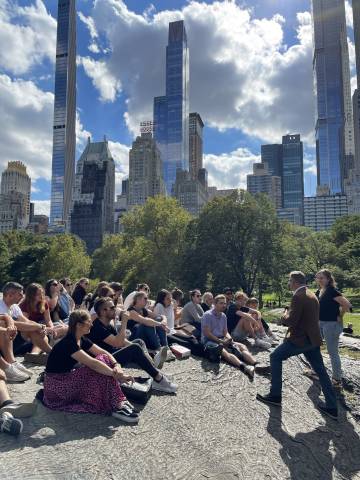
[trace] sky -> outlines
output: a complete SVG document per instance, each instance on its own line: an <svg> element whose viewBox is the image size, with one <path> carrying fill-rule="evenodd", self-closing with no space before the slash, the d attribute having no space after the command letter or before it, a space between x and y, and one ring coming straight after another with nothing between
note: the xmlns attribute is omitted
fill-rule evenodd
<svg viewBox="0 0 360 480"><path fill-rule="evenodd" d="M153 97L165 94L165 52L169 22L184 18L190 53L190 111L199 112L204 122L204 165L209 171L209 184L222 188L246 188L246 174L251 173L253 163L260 160L261 143L281 143L282 135L300 132L304 145L305 196L315 194L316 176L314 141L315 107L312 67L312 37L310 0L235 0L231 1L135 0L77 0L77 160L83 150L88 137L99 142L106 136L116 164L116 192L121 193L121 180L128 175L128 152L132 142L139 133L139 122L152 119ZM36 213L49 213L52 143L52 129L56 31L57 0L0 0L0 115L2 126L0 130L0 172L6 167L8 161L19 160L26 164L32 180L32 195ZM355 64L350 3L346 1L352 85L355 89Z"/></svg>

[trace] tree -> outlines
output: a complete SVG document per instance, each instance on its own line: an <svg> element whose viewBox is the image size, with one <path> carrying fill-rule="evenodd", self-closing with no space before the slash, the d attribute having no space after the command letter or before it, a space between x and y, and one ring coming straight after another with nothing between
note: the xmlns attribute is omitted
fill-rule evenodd
<svg viewBox="0 0 360 480"><path fill-rule="evenodd" d="M333 240L338 247L349 240L352 236L353 237L360 235L360 215L347 215L349 216L344 216L337 219L332 226L331 231Z"/></svg>
<svg viewBox="0 0 360 480"><path fill-rule="evenodd" d="M213 278L212 288L216 291L221 291L225 285L240 287L251 296L258 281L271 274L276 255L281 247L280 240L281 228L273 206L265 195L252 196L246 192L241 191L228 197L222 198L216 198L207 204L200 214L196 224L190 228L194 231L188 232L187 239L192 241L187 247L188 252L190 247L192 263L189 265L189 254L185 253L183 260L183 270L191 269L182 276L188 285L190 279L198 281ZM202 269L200 278L198 270ZM196 286L204 288L204 284Z"/></svg>
<svg viewBox="0 0 360 480"><path fill-rule="evenodd" d="M94 278L105 279L113 279L114 273L114 268L117 261L120 253L123 248L123 239L122 235L107 235L104 239L102 246L94 251L92 258L91 276Z"/></svg>
<svg viewBox="0 0 360 480"><path fill-rule="evenodd" d="M1 284L5 283L8 279L8 275L10 263L10 255L9 250L7 244L4 239L0 236L0 274ZM3 285L0 285L0 289L1 287Z"/></svg>
<svg viewBox="0 0 360 480"><path fill-rule="evenodd" d="M49 243L49 248L43 259L40 276L41 281L45 282L49 279L54 278L59 278L67 276L76 279L89 275L91 262L90 258L87 254L84 242L74 235L66 234L61 234L48 237Z"/></svg>
<svg viewBox="0 0 360 480"><path fill-rule="evenodd" d="M121 280L129 287L141 281L148 281L154 290L166 287L170 287L178 282L178 258L182 251L186 228L191 217L178 203L174 198L157 196L153 198L149 198L145 204L134 209L123 217L124 232L122 238L122 247L119 252L113 273L114 280Z"/></svg>
<svg viewBox="0 0 360 480"><path fill-rule="evenodd" d="M30 283L42 281L42 276L41 274L43 266L43 260L46 256L49 250L49 244L44 242L28 246L22 249L13 259L9 268L9 280L15 281L25 286L26 286ZM44 237L42 237L43 241Z"/></svg>

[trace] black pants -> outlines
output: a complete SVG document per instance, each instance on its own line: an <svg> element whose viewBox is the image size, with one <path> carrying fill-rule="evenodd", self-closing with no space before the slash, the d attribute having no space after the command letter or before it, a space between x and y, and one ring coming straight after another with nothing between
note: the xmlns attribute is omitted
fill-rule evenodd
<svg viewBox="0 0 360 480"><path fill-rule="evenodd" d="M171 345L175 343L180 345L186 348L190 349L191 353L196 356L200 356L200 357L204 356L204 347L201 343L197 338L190 337L188 338L180 336L173 334L174 335L169 335L167 336L168 344Z"/></svg>
<svg viewBox="0 0 360 480"><path fill-rule="evenodd" d="M144 351L139 344L134 343L116 351L113 355L116 360L122 365L125 365L129 363L134 363L155 379L159 372L155 367L149 358L145 355Z"/></svg>
<svg viewBox="0 0 360 480"><path fill-rule="evenodd" d="M261 319L261 320L263 327L266 333L267 332L268 332L270 328L266 321L262 318Z"/></svg>

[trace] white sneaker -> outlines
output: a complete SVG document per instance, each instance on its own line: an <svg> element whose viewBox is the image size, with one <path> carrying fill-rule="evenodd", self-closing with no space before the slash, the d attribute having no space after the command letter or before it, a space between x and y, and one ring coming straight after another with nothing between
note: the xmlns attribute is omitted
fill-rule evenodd
<svg viewBox="0 0 360 480"><path fill-rule="evenodd" d="M272 332L269 336L268 334L268 338L272 345L273 346L277 345L279 342L280 341L278 337L273 333Z"/></svg>
<svg viewBox="0 0 360 480"><path fill-rule="evenodd" d="M262 339L258 338L256 338L255 341L255 346L259 348L261 348L267 350L271 348L271 343L268 342Z"/></svg>
<svg viewBox="0 0 360 480"><path fill-rule="evenodd" d="M153 360L156 368L160 369L162 368L165 361L166 361L168 348L169 347L163 346L156 354Z"/></svg>
<svg viewBox="0 0 360 480"><path fill-rule="evenodd" d="M0 414L4 413L5 412L11 413L13 415L18 418L24 418L31 417L36 412L37 408L37 404L35 403L11 403L0 409Z"/></svg>
<svg viewBox="0 0 360 480"><path fill-rule="evenodd" d="M152 383L152 388L157 391L169 393L176 393L178 386L175 384L171 382L163 375L162 379L159 382L154 379Z"/></svg>
<svg viewBox="0 0 360 480"><path fill-rule="evenodd" d="M33 372L28 369L21 363L17 361L14 364L17 369L18 370L29 375L31 377L33 374Z"/></svg>
<svg viewBox="0 0 360 480"><path fill-rule="evenodd" d="M10 364L4 371L8 382L22 382L27 380L31 378L28 374L18 370L14 364Z"/></svg>
<svg viewBox="0 0 360 480"><path fill-rule="evenodd" d="M167 353L166 362L175 361L176 359L176 357L170 349L168 349Z"/></svg>
<svg viewBox="0 0 360 480"><path fill-rule="evenodd" d="M23 425L22 421L18 419L13 417L12 414L8 413L9 412L5 412L0 415L0 432L7 433L10 435L16 436L20 434L21 433L23 429Z"/></svg>

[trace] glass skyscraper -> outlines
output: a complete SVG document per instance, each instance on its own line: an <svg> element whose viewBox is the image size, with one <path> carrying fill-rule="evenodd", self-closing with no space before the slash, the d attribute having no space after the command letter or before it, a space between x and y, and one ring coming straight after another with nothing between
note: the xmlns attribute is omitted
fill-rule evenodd
<svg viewBox="0 0 360 480"><path fill-rule="evenodd" d="M330 193L335 194L343 191L343 181L347 174L347 169L351 164L354 153L354 138L349 63L344 0L312 0L312 12L314 35L314 78L317 95L316 124L316 147L318 186L327 185L330 189Z"/></svg>
<svg viewBox="0 0 360 480"><path fill-rule="evenodd" d="M51 183L51 199L50 222L53 227L65 229L68 225L75 171L75 156L76 136L75 132L76 116L76 17L75 0L58 0L57 44L56 51L55 94L53 132L52 176Z"/></svg>
<svg viewBox="0 0 360 480"><path fill-rule="evenodd" d="M299 209L301 218L303 213L304 190L303 167L303 144L300 139L300 134L283 136L282 145L282 186L283 208L288 209Z"/></svg>
<svg viewBox="0 0 360 480"><path fill-rule="evenodd" d="M161 154L163 166L163 174L167 192L171 194L176 178L176 169L189 170L189 164L189 54L186 31L183 20L169 23L168 45L166 49L166 95L154 98L154 136Z"/></svg>

